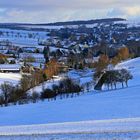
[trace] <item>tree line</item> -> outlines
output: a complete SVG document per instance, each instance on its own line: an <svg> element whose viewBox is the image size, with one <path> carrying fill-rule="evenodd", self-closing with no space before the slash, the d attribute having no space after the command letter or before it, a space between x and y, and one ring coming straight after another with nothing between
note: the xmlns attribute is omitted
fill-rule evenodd
<svg viewBox="0 0 140 140"><path fill-rule="evenodd" d="M75 95L80 95L78 94L82 91L82 87L77 83L76 83L72 80L68 78L61 80L59 84L57 85L54 84L51 89L50 89L43 87L43 82L42 85L42 91L41 93L37 93L36 91L31 94L32 93L28 93L28 91L30 88L28 88L28 86L29 84L30 86L31 82L29 79L23 79L26 80L26 85L20 83L20 86L15 86L11 83L7 82L4 82L4 83L0 85L1 94L0 95L0 105L3 106L8 106L10 103L15 104L22 104L30 102L36 102L37 100L41 100L48 99L48 101L52 100L56 100L56 97L59 96L61 100L63 98L73 97ZM26 86L27 86L27 88L25 89Z"/></svg>
<svg viewBox="0 0 140 140"><path fill-rule="evenodd" d="M128 87L128 81L132 79L133 78L132 74L127 70L125 69L121 69L119 70L111 70L103 72L103 75L102 73L101 77L97 83L95 87L95 90L101 90L103 85L106 85L109 91L109 89L117 89L117 84L120 83L121 83L123 89L125 86Z"/></svg>

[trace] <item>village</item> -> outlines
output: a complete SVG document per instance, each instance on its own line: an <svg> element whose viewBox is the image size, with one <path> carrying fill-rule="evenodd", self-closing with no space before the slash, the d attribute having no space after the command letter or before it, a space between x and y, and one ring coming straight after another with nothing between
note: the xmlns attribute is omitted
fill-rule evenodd
<svg viewBox="0 0 140 140"><path fill-rule="evenodd" d="M130 51L134 51L130 47L138 47L139 41L140 43L139 36L139 32L136 32L137 26L128 27L129 25L117 22L119 23L108 23L96 24L92 27L80 26L67 28L50 29L42 32L15 30L5 29L1 29L0 34L0 72L24 72L25 68L29 72L33 68L40 69L44 68L45 63L52 58L54 58L65 67L74 67L74 64L70 65L68 61L72 61L73 56L75 60L83 56L79 56L83 54L85 63L92 63L98 60L98 56L101 54L107 54L110 58L115 56L118 48L124 47L128 47ZM78 60L75 63L79 63L79 65L83 63L82 60ZM139 53L137 51L137 56Z"/></svg>
<svg viewBox="0 0 140 140"><path fill-rule="evenodd" d="M26 99L29 94L34 95L38 100L38 96L43 92L48 93L49 91L51 95L43 95L43 98L53 98L58 94L62 92L75 92L90 91L95 89L102 90L102 86L108 81L98 81L104 72L114 70L115 65L122 61L132 58L138 57L140 54L139 46L138 45L140 41L139 36L139 32L135 32L140 28L138 25L129 24L125 20L121 21L114 21L102 23L96 23L92 25L65 26L52 28L32 26L23 25L12 29L10 25L10 27L0 29L0 82L1 86L7 87L11 88L13 94L13 87L16 92L20 92L23 97L20 97ZM57 84L60 84L60 86L63 82L68 84L63 86L68 86L66 91L61 91ZM115 83L111 83L111 89L113 88L112 84L114 84L116 89L116 83L122 82L123 85L124 80L117 79ZM124 71L128 77L127 81L133 77L126 71ZM110 83L107 83L108 89L110 88ZM71 82L73 87L68 87ZM51 80L57 82L50 83ZM74 87L75 83L78 87ZM7 98L7 104L9 102ZM73 88L73 91L70 89ZM57 85L57 89L55 86Z"/></svg>

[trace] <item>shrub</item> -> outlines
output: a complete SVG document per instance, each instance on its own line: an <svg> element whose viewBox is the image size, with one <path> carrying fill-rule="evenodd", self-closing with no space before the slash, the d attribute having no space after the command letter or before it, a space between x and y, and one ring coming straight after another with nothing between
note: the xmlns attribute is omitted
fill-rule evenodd
<svg viewBox="0 0 140 140"><path fill-rule="evenodd" d="M50 99L56 97L56 95L53 90L49 89L45 89L41 94L41 98L44 99L44 98L49 100Z"/></svg>

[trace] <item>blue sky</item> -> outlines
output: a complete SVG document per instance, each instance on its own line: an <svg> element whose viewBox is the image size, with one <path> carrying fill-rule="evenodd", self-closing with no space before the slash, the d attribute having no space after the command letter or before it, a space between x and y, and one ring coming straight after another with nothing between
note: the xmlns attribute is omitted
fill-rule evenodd
<svg viewBox="0 0 140 140"><path fill-rule="evenodd" d="M131 20L138 20L139 22L140 16L140 0L68 0L18 0L0 0L0 22L12 22L33 23L44 23L60 21L75 20L83 20L100 18L115 17L120 17L125 18Z"/></svg>

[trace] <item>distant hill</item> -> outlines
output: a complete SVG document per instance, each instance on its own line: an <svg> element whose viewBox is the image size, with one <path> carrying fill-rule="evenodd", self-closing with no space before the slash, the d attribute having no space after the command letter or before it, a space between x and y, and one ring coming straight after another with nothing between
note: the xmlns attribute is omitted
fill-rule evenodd
<svg viewBox="0 0 140 140"><path fill-rule="evenodd" d="M104 19L100 19L90 20L86 20L72 21L62 22L58 22L46 24L39 24L42 25L57 26L70 25L84 25L89 24L102 23L111 22L120 21L124 21L127 19L117 18L108 18Z"/></svg>
<svg viewBox="0 0 140 140"><path fill-rule="evenodd" d="M107 18L105 19L99 19L89 20L85 20L71 21L62 22L48 23L37 24L23 23L0 23L0 26L9 26L7 27L12 26L22 26L26 25L26 26L30 25L35 26L33 25L38 26L38 25L41 26L59 26L74 25L83 25L90 24L101 23L105 23L119 21L126 21L126 19L120 18Z"/></svg>

